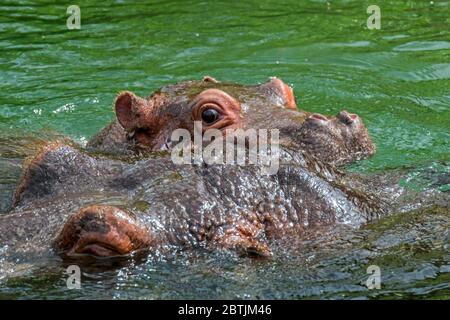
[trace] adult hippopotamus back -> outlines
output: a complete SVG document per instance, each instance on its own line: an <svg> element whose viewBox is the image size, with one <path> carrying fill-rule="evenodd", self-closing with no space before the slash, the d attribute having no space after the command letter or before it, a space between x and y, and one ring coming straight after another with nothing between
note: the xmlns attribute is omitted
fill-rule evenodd
<svg viewBox="0 0 450 320"><path fill-rule="evenodd" d="M190 248L229 249L252 255L269 256L271 240L289 237L300 237L305 230L317 227L342 223L356 226L373 219L381 213L382 202L340 179L340 174L305 154L303 160L290 158L290 153L284 155L278 171L272 175L261 175L258 166L200 165L175 165L168 153L158 154L135 161L123 161L104 157L92 156L73 147L55 143L48 146L30 161L15 195L14 209L0 218L0 243L9 247L12 252L32 250L39 252L53 250L65 256L76 257L80 255L109 256L126 255L136 251L163 252L169 248Z"/></svg>

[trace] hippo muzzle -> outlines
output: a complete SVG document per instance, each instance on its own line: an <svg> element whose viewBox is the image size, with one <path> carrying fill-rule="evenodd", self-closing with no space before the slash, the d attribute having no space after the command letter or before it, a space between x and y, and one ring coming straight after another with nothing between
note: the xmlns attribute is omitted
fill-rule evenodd
<svg viewBox="0 0 450 320"><path fill-rule="evenodd" d="M63 227L54 244L55 249L60 253L69 257L84 254L100 257L110 257L127 255L137 250L149 248L152 242L152 239L148 230L138 225L135 219L127 212L115 207L103 205L92 205L82 209L70 217Z"/></svg>

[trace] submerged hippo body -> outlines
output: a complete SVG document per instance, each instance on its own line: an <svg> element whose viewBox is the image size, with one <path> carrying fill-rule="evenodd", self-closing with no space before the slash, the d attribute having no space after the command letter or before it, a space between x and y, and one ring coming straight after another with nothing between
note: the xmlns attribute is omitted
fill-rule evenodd
<svg viewBox="0 0 450 320"><path fill-rule="evenodd" d="M376 218L384 209L383 202L368 192L366 187L355 179L334 169L333 164L343 164L372 155L375 149L361 120L355 115L343 111L333 118L297 110L292 89L276 78L263 85L247 86L220 83L209 77L202 81L191 81L165 87L145 99L128 92L120 93L115 102L116 120L93 138L87 146L87 151L95 151L96 157L76 147L55 143L47 146L30 161L16 190L13 209L0 218L0 242L13 250L25 246L22 251L28 251L31 243L36 250L53 250L66 256L89 254L96 256L117 256L141 250L157 252L173 246L177 248L196 247L232 249L242 252L265 256L270 255L271 240L301 236L306 229L338 223L358 225ZM243 166L199 163L195 164L175 164L169 153L174 146L170 133L177 129L184 129L193 134L195 121L201 121L203 130L214 128L226 135L227 129L279 129L280 138L280 167L273 175L262 175L258 164ZM139 155L147 150L144 157Z"/></svg>
<svg viewBox="0 0 450 320"><path fill-rule="evenodd" d="M290 158L286 155L276 175L261 175L258 166L235 166L175 165L168 155L164 154L130 163L106 158L95 158L72 147L57 144L48 146L30 164L16 194L15 209L0 218L0 242L14 248L27 241L33 243L41 249L51 247L63 255L74 256L85 254L100 256L124 255L137 250L160 251L169 246L180 248L193 248L197 247L231 249L244 253L266 256L270 254L269 243L274 239L300 236L305 229L338 223L357 225L372 220L382 212L377 199L371 197L347 184L337 182L339 176L303 154L303 160Z"/></svg>
<svg viewBox="0 0 450 320"><path fill-rule="evenodd" d="M123 92L117 96L114 107L117 119L101 131L89 141L88 148L109 153L133 153L149 150L155 151L172 149L171 132L180 128L188 130L193 134L194 121L201 122L203 131L210 129L217 129L225 133L227 129L280 129L280 141L282 145L298 150L303 150L327 163L341 165L371 156L375 152L375 148L361 119L356 115L343 111L333 118L298 110L292 89L278 78L273 78L266 83L255 86L246 86L220 82L210 77L206 77L201 81L189 81L161 88L147 98L141 98L130 92Z"/></svg>

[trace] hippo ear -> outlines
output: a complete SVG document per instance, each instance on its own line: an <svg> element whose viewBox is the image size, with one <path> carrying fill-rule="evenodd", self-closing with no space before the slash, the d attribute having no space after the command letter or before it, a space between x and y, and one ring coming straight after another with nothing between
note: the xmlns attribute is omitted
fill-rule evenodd
<svg viewBox="0 0 450 320"><path fill-rule="evenodd" d="M269 93L272 97L274 95L281 98L283 106L288 109L297 109L297 105L295 99L294 93L292 88L280 79L276 77L272 77L268 82L261 85L261 89L265 92Z"/></svg>
<svg viewBox="0 0 450 320"><path fill-rule="evenodd" d="M141 114L145 112L146 100L143 99L137 96L133 93L128 91L124 91L118 95L115 101L115 111L118 122L122 125L125 130L131 130L139 126L139 118L141 118Z"/></svg>
<svg viewBox="0 0 450 320"><path fill-rule="evenodd" d="M221 82L219 81L213 77L207 75L203 77L202 81L205 82L217 83Z"/></svg>

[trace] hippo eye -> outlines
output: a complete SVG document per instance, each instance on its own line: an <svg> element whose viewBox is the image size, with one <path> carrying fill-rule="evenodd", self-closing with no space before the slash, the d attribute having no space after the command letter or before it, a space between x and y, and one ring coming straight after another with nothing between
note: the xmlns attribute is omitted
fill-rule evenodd
<svg viewBox="0 0 450 320"><path fill-rule="evenodd" d="M205 109L202 113L202 120L207 124L211 124L217 121L219 117L219 115L218 111L212 108L207 108L209 109Z"/></svg>

